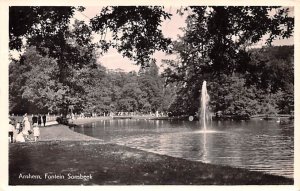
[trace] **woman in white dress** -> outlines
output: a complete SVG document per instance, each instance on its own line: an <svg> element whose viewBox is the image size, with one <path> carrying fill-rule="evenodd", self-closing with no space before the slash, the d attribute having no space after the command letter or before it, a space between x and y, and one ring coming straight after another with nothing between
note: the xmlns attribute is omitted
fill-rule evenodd
<svg viewBox="0 0 300 191"><path fill-rule="evenodd" d="M25 114L23 119L24 127L22 132L25 138L25 139L30 140L28 137L29 136L29 132L31 129L29 120L27 116L27 114Z"/></svg>

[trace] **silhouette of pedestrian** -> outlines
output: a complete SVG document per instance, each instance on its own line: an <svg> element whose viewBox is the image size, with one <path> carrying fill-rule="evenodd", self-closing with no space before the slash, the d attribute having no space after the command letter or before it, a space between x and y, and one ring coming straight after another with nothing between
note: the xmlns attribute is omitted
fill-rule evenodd
<svg viewBox="0 0 300 191"><path fill-rule="evenodd" d="M38 126L41 126L42 120L41 115L39 113L37 118L38 122Z"/></svg>
<svg viewBox="0 0 300 191"><path fill-rule="evenodd" d="M38 119L36 115L34 114L32 118L32 125L36 124L38 121Z"/></svg>
<svg viewBox="0 0 300 191"><path fill-rule="evenodd" d="M12 123L10 119L9 121L9 134L10 142L13 143L14 127Z"/></svg>
<svg viewBox="0 0 300 191"><path fill-rule="evenodd" d="M45 127L46 121L46 117L45 113L42 117L44 127Z"/></svg>

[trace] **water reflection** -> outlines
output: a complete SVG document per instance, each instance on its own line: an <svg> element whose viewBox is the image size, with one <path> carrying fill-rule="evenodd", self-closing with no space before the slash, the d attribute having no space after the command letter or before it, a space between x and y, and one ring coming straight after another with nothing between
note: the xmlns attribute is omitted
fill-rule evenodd
<svg viewBox="0 0 300 191"><path fill-rule="evenodd" d="M74 129L75 131L111 142L162 154L208 163L227 165L244 168L257 171L261 171L273 174L293 177L294 138L293 126L281 126L274 122L261 121L239 122L215 122L211 125L215 128L205 133L199 130L199 122L147 120L110 120L108 121L101 121L84 125Z"/></svg>
<svg viewBox="0 0 300 191"><path fill-rule="evenodd" d="M203 133L203 152L202 161L206 163L210 163L210 160L208 160L208 156L207 149L208 151L207 147L206 140L207 133Z"/></svg>

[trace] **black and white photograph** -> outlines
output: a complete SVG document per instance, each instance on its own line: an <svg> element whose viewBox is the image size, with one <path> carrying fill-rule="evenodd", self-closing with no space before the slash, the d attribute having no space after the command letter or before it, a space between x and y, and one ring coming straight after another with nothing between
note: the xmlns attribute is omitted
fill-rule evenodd
<svg viewBox="0 0 300 191"><path fill-rule="evenodd" d="M111 186L148 186L152 185L241 186L289 186L283 188L295 190L295 173L295 95L295 31L296 5L199 5L191 4L117 5L101 4L100 0L98 4L86 5L8 5L7 54L7 91L7 109L2 127L8 135L4 141L7 148L7 187L40 185L57 186Z"/></svg>

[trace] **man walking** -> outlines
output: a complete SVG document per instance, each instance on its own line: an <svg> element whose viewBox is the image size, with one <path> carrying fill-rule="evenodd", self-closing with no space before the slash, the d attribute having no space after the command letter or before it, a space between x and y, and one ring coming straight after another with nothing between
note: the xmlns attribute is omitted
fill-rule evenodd
<svg viewBox="0 0 300 191"><path fill-rule="evenodd" d="M38 126L41 126L42 120L41 115L39 113L37 118Z"/></svg>
<svg viewBox="0 0 300 191"><path fill-rule="evenodd" d="M46 117L45 113L42 117L44 127L45 127L46 121Z"/></svg>

